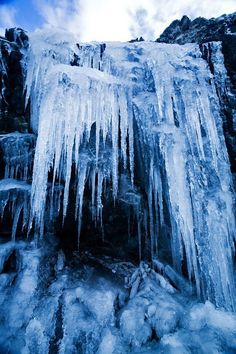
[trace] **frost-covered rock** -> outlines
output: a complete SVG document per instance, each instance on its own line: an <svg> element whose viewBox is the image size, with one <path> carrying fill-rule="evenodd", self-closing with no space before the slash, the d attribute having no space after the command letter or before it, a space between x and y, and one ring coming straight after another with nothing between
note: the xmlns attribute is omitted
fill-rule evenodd
<svg viewBox="0 0 236 354"><path fill-rule="evenodd" d="M56 262L55 271L58 272L59 272L63 270L65 266L65 255L63 251L61 249L58 253L57 264Z"/></svg>
<svg viewBox="0 0 236 354"><path fill-rule="evenodd" d="M42 327L39 321L35 319L32 319L26 329L26 345L23 351L23 354L29 354L33 352L36 354L42 354L48 352L48 342Z"/></svg>
<svg viewBox="0 0 236 354"><path fill-rule="evenodd" d="M167 280L165 280L165 286L156 279L154 271L151 271L149 267L141 263L140 267L136 270L131 278L130 283L131 288L130 293L130 298L129 303L125 306L120 319L121 332L125 340L130 344L134 346L140 346L146 343L155 332L156 338L160 338L167 334L174 332L177 328L179 324L179 320L182 318L183 312L182 306L177 299L172 298L170 294L176 294L176 292L170 291L171 287ZM139 288L136 286L137 280L138 279ZM142 272L144 276L145 270L146 270L145 276L141 277ZM135 286L135 294L133 288Z"/></svg>
<svg viewBox="0 0 236 354"><path fill-rule="evenodd" d="M136 306L132 308L125 309L121 316L120 323L121 333L125 341L135 347L139 347L146 343L151 337L152 333L150 324L146 321L145 316L145 312L144 303L142 303L140 307Z"/></svg>
<svg viewBox="0 0 236 354"><path fill-rule="evenodd" d="M166 303L161 304L159 303L157 308L150 321L152 325L155 330L157 337L161 337L166 334L168 334L175 331L178 325L178 323L182 314L178 309L175 304L164 304Z"/></svg>
<svg viewBox="0 0 236 354"><path fill-rule="evenodd" d="M124 348L121 344L121 342L120 338L115 335L108 329L106 329L102 335L102 340L99 346L98 350L96 354L123 354L124 352Z"/></svg>
<svg viewBox="0 0 236 354"><path fill-rule="evenodd" d="M0 275L0 298L1 302L0 321L0 348L2 352L19 353L27 354L33 352L41 354L55 351L61 353L76 353L81 352L86 354L95 353L99 354L148 353L191 353L195 351L200 353L207 354L221 353L222 348L231 350L235 350L235 314L216 309L212 303L200 304L177 291L171 293L167 287L163 288L156 280L148 266L143 264L135 271L132 281L140 277L140 282L137 291L131 298L126 298L123 302L116 300L126 293L124 287L113 273L103 272L89 266L78 263L72 266L66 260L63 268L55 274L55 270L58 259L57 251L53 243L45 243L43 248L36 250L30 245L24 242L14 243L1 244L1 256L5 257L15 249L19 252L20 262L18 267Z"/></svg>

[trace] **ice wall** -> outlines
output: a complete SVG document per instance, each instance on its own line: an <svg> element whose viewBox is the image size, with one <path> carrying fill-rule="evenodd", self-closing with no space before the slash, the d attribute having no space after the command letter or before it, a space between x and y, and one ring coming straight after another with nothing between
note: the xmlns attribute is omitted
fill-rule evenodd
<svg viewBox="0 0 236 354"><path fill-rule="evenodd" d="M152 43L140 43L76 44L75 39L64 34L41 31L32 36L27 83L27 96L31 101L31 127L38 135L35 154L31 199L31 224L35 223L37 233L42 237L44 228L44 215L49 171L53 173L53 184L59 180L64 182L63 217L66 215L73 168L74 170L76 202L75 218L78 224L78 238L81 227L85 185L90 185L92 218L95 222L102 221L103 200L106 196L105 185L111 183L114 201L120 196L121 170L135 191L135 181L140 178L143 192L141 198L134 198L130 202L137 218L140 248L140 257L142 233L146 232L150 241L151 258L157 257L160 247L160 236L169 221L170 228L173 265L180 274L185 263L190 281L195 282L198 295L228 309L235 309L235 289L233 271L233 242L235 226L234 222L232 184L227 153L222 129L221 110L212 74L202 57L198 46L193 44L181 46ZM223 59L220 44L216 44L215 55L224 73Z"/></svg>

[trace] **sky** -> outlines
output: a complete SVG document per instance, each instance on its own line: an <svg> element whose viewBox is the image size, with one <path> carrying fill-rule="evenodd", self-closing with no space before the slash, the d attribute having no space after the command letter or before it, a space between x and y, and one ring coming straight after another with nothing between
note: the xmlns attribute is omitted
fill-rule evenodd
<svg viewBox="0 0 236 354"><path fill-rule="evenodd" d="M89 41L125 41L142 36L147 40L155 40L171 22L176 19L180 19L183 15L187 15L192 19L201 16L208 18L215 17L225 14L231 13L236 11L236 0L0 0L0 35L4 34L5 28L14 27L20 27L30 32L42 27L57 28L63 29L71 32L77 35L79 40L84 42Z"/></svg>

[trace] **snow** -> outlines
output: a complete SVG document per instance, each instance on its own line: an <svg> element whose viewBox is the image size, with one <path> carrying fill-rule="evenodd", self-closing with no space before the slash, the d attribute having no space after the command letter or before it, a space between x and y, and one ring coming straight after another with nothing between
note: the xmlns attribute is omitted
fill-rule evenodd
<svg viewBox="0 0 236 354"><path fill-rule="evenodd" d="M97 352L97 354L109 354L122 353L122 347L119 351L119 341L118 341L116 336L112 334L110 330L106 330L102 337L102 340L99 346L99 348Z"/></svg>
<svg viewBox="0 0 236 354"><path fill-rule="evenodd" d="M147 264L141 263L130 276L126 291L123 283L112 274L81 263L78 259L73 259L73 266L65 259L65 264L63 268L58 269L56 276L51 276L58 264L58 259L64 258L62 249L57 253L55 244L45 242L43 247L36 249L32 243L20 241L15 243L11 242L1 244L1 255L0 259L4 258L3 264L11 252L17 251L17 269L13 272L7 272L0 275L0 300L1 304L0 319L0 347L2 352L21 353L27 354L33 352L46 353L53 349L60 353L71 353L80 351L86 354L94 353L103 354L112 353L116 354L131 353L190 353L195 352L207 354L211 353L234 352L236 348L235 334L236 328L236 315L217 308L210 302L201 303L177 291L171 292L168 278L164 279L169 285L164 287L157 280L158 273L154 272ZM132 290L138 276L139 282L135 294Z"/></svg>
<svg viewBox="0 0 236 354"><path fill-rule="evenodd" d="M23 181L16 180L14 179L7 178L5 179L0 180L0 191L9 191L15 189L19 189L25 191L30 191L31 186L25 182Z"/></svg>
<svg viewBox="0 0 236 354"><path fill-rule="evenodd" d="M125 341L129 344L135 347L137 346L141 346L147 342L150 338L152 333L150 324L145 323L145 316L144 309L140 308L132 308L124 311L121 317L120 323L121 329L121 333Z"/></svg>

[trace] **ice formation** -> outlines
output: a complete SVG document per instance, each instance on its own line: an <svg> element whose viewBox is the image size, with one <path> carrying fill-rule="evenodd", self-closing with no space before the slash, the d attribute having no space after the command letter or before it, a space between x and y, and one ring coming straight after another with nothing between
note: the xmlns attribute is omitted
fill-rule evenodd
<svg viewBox="0 0 236 354"><path fill-rule="evenodd" d="M16 132L12 133L0 135L0 147L2 154L5 166L5 173L4 178L18 179L26 181L30 178L33 162L33 154L35 142L35 138L34 134L23 134Z"/></svg>
<svg viewBox="0 0 236 354"><path fill-rule="evenodd" d="M92 220L102 223L103 202L106 184L111 184L114 201L122 197L132 209L136 216L141 258L142 234L146 233L149 240L152 260L159 255L160 235L171 236L171 246L173 266L181 274L184 261L186 264L189 280L195 282L198 295L230 310L235 310L235 289L233 273L234 224L232 184L228 158L223 133L220 106L213 77L196 44L182 46L152 43L117 43L76 45L75 39L63 33L39 32L31 36L31 43L26 84L28 97L31 102L31 128L38 134L35 154L31 195L31 209L30 226L35 225L36 232L42 237L44 230L44 219L49 172L53 174L51 197L53 196L55 183L61 180L64 184L63 205L63 216L66 216L73 167L75 171L73 178L76 197L75 217L78 224L78 238L81 228L85 185L90 185ZM217 68L223 73L221 79L224 85L224 67L220 44L216 43L213 48ZM130 187L124 194L121 186L124 175ZM143 194L136 193L135 180L140 180Z"/></svg>
<svg viewBox="0 0 236 354"><path fill-rule="evenodd" d="M15 238L19 221L20 215L22 212L22 223L21 227L26 233L29 220L30 200L30 185L23 181L18 181L13 179L7 178L0 181L0 199L1 197L0 206L0 217L2 221L6 209L9 209L12 216L12 231L11 235L12 241L15 241Z"/></svg>

